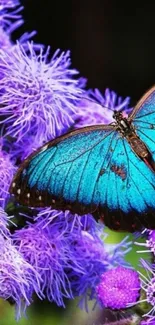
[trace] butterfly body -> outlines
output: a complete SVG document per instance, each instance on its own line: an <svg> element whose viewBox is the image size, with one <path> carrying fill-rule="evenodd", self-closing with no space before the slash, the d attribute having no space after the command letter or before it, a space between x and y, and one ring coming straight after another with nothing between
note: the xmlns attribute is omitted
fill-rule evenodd
<svg viewBox="0 0 155 325"><path fill-rule="evenodd" d="M139 157L140 158L154 171L155 171L155 163L153 160L152 156L144 142L140 139L136 133L135 129L131 122L129 122L127 118L124 118L122 113L118 111L114 111L113 117L116 121L116 125L115 123L116 128L121 135L121 136L126 138L132 149Z"/></svg>
<svg viewBox="0 0 155 325"><path fill-rule="evenodd" d="M155 229L155 86L144 95L142 99L136 106L131 114L126 119L121 112L115 111L113 113L114 123L107 125L97 125L85 127L71 132L55 139L45 145L27 158L22 164L14 178L11 187L10 192L15 195L19 203L35 207L41 207L50 206L55 209L69 210L79 214L91 213L98 218L102 217L107 226L116 230L122 230L133 231L145 227Z"/></svg>

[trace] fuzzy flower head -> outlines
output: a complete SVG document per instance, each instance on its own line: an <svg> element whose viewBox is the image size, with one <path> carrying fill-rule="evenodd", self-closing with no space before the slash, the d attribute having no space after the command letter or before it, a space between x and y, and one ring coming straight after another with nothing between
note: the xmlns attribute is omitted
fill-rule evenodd
<svg viewBox="0 0 155 325"><path fill-rule="evenodd" d="M19 318L22 307L25 312L26 307L31 303L32 297L33 292L36 292L40 297L40 285L39 287L40 277L38 273L34 270L32 266L28 264L17 250L15 246L13 246L11 240L7 239L6 241L1 235L0 238L0 284L1 282L0 291L0 297L3 299L7 299L11 298L16 304L17 318Z"/></svg>
<svg viewBox="0 0 155 325"><path fill-rule="evenodd" d="M128 97L124 98L126 99L121 99L123 98L118 96L115 92L108 89L105 90L105 94L103 96L98 89L93 90L95 91L89 90L87 94L87 98L82 99L82 100L79 105L80 109L79 115L80 113L80 115L77 119L74 127L79 128L88 125L101 124L105 124L113 122L113 110L122 110L126 113L130 112L131 108L129 108L130 98Z"/></svg>
<svg viewBox="0 0 155 325"><path fill-rule="evenodd" d="M72 214L68 211L62 212L63 211L52 210L49 208L40 211L37 216L36 219L40 229L43 229L47 227L56 225L58 232L69 241L69 250L72 257L66 270L71 286L74 295L80 297L80 305L86 309L87 309L87 301L96 298L96 287L100 279L100 276L108 269L119 264L122 265L127 265L124 258L125 254L131 250L131 242L128 241L128 237L124 238L118 245L106 245L100 238L101 234L104 235L104 227L102 224L98 224L90 214L84 215L82 217L76 214ZM74 261L74 266L70 263Z"/></svg>
<svg viewBox="0 0 155 325"><path fill-rule="evenodd" d="M91 217L87 217L87 223L86 220L86 215L79 224L78 219L73 220L72 216L70 213L62 215L62 212L58 211L53 211L53 219L52 216L52 212L50 213L51 219L47 221L47 211L44 211L38 219L35 224L29 224L25 229L17 230L13 236L14 243L19 247L19 250L27 262L31 264L41 276L43 280L41 288L49 301L55 301L60 306L64 306L64 298L73 298L73 296L86 296L88 289L90 289L94 292L99 277L109 265L108 255L104 249L103 243L95 233L94 226L91 222ZM89 232L85 231L85 227L94 234L94 238Z"/></svg>
<svg viewBox="0 0 155 325"><path fill-rule="evenodd" d="M44 144L45 142L43 138L39 138L39 139L34 135L33 135L30 133L32 132L28 133L25 139L24 138L20 138L22 139L18 141L14 141L10 143L8 143L9 153L13 160L14 161L20 163L24 161L28 156Z"/></svg>
<svg viewBox="0 0 155 325"><path fill-rule="evenodd" d="M40 139L48 140L61 134L70 128L74 122L74 117L76 110L76 103L78 102L84 91L80 88L78 79L72 79L77 73L77 71L73 69L69 69L70 61L69 52L62 52L56 51L51 60L48 62L49 51L49 47L44 54L42 48L37 56L32 43L28 43L27 47L29 51L29 56L25 51L23 46L18 43L15 48L15 50L8 54L6 51L0 50L0 72L1 76L0 83L0 94L1 92L0 103L1 107L0 111L0 115L3 116L3 121L6 125L7 133L18 139L25 138L30 131Z"/></svg>
<svg viewBox="0 0 155 325"><path fill-rule="evenodd" d="M123 266L119 266L115 268L110 270L109 270L102 275L100 284L98 285L97 290L97 294L99 299L103 305L105 307L113 309L118 309L125 308L129 307L129 303L135 304L134 303L136 302L140 295L140 282L138 274L136 271L122 267Z"/></svg>
<svg viewBox="0 0 155 325"><path fill-rule="evenodd" d="M77 272L81 272L80 268L74 260L72 255L70 251L70 234L59 233L59 225L55 224L55 225L44 228L40 227L40 223L36 224L30 225L23 229L17 230L13 236L13 240L18 247L19 251L27 262L30 263L41 276L42 280L42 284L41 288L45 295L49 301L55 301L58 306L64 306L64 298L73 298L71 290L71 286L66 272L65 271L72 262L72 267L76 268Z"/></svg>
<svg viewBox="0 0 155 325"><path fill-rule="evenodd" d="M80 303L81 307L84 307L87 311L87 301L89 300L96 299L96 288L99 282L101 277L105 272L113 267L120 262L119 255L114 253L109 256L106 250L106 246L97 235L95 237L90 234L86 231L82 231L81 233L75 233L70 242L70 249L73 253L78 264L83 268L84 272L82 275L77 275L74 269L69 275L69 279L71 279L72 289L74 294L81 297Z"/></svg>
<svg viewBox="0 0 155 325"><path fill-rule="evenodd" d="M90 214L86 214L82 216L77 215L79 214L74 214L69 211L70 210L63 211L65 212L58 210L54 210L50 208L46 208L40 210L35 218L35 219L41 227L45 227L49 225L53 226L51 225L57 224L57 228L59 229L60 233L64 232L64 231L68 233L72 232L76 232L81 233L81 231L86 231L92 235L93 237L98 236L101 231L103 235L103 228L104 228L103 224L100 224L95 221L94 217Z"/></svg>
<svg viewBox="0 0 155 325"><path fill-rule="evenodd" d="M93 236L83 230L82 232L72 232L72 235L70 237L70 245L69 247L72 258L66 269L67 274L69 279L74 297L79 297L79 306L87 311L88 311L88 300L91 300L95 298L95 289L97 284L99 280L100 275L108 268L109 264L108 258L106 252L105 254L103 243L97 237L93 238ZM76 267L72 266L73 261L76 261ZM78 271L81 270L81 272Z"/></svg>

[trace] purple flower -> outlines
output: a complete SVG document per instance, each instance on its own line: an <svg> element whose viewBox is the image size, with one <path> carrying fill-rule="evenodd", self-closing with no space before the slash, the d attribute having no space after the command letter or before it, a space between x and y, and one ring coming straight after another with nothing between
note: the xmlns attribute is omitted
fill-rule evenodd
<svg viewBox="0 0 155 325"><path fill-rule="evenodd" d="M59 225L59 231L62 232L62 228L65 231L69 232L76 231L81 233L82 230L87 231L94 236L98 235L101 231L103 236L103 228L104 228L103 224L101 224L97 223L91 214L87 214L82 216L80 216L77 214L72 214L68 209L64 212L59 210L54 210L49 207L50 208L41 209L38 213L36 218L35 216L35 220L40 224L40 227L45 227L49 225L53 225L53 224L57 223L57 228Z"/></svg>
<svg viewBox="0 0 155 325"><path fill-rule="evenodd" d="M139 242L135 242L135 244L139 246L143 246L147 248L146 249L138 251L136 252L141 253L147 253L152 252L155 256L155 232L154 230L150 230L146 229L145 232L143 231L143 235L145 233L146 237L147 235L146 241L141 243Z"/></svg>
<svg viewBox="0 0 155 325"><path fill-rule="evenodd" d="M4 30L8 30L8 28L12 29L11 25L13 25L13 29L17 29L14 26L14 24L18 23L20 26L23 21L21 18L21 14L20 13L23 9L22 5L21 7L18 8L12 11L5 9L3 9L3 11L1 6L0 15L0 28L1 26Z"/></svg>
<svg viewBox="0 0 155 325"><path fill-rule="evenodd" d="M10 219L11 219L4 210L0 207L0 239L2 235L4 238L8 238L10 236L10 232L8 226L11 221Z"/></svg>
<svg viewBox="0 0 155 325"><path fill-rule="evenodd" d="M13 143L8 144L9 149L9 153L14 161L17 162L18 160L18 163L23 161L26 158L33 152L43 145L45 142L43 138L39 138L39 139L34 135L31 134L31 131L29 135L29 132L26 137L26 139L22 138L20 139L22 140L11 142Z"/></svg>
<svg viewBox="0 0 155 325"><path fill-rule="evenodd" d="M1 268L0 277L0 298L7 299L11 298L16 304L16 308L17 318L21 317L21 311L25 312L26 307L29 306L32 300L32 295L35 291L41 299L40 284L40 275L35 271L31 265L26 262L16 248L9 239L5 240L1 235L0 237L0 270Z"/></svg>
<svg viewBox="0 0 155 325"><path fill-rule="evenodd" d="M126 239L115 247L106 250L106 246L99 237L101 228L100 224L96 227L96 223L91 215L82 216L72 215L68 210L64 213L60 211L46 209L39 212L35 224L29 224L24 228L16 231L13 235L14 242L19 248L19 252L22 254L26 261L30 263L41 276L43 280L41 288L48 300L56 302L60 306L64 306L64 297L72 299L75 296L80 296L82 304L85 299L93 299L95 296L96 288L101 276L105 271L118 263L125 263L123 257L129 250L129 246L126 242Z"/></svg>
<svg viewBox="0 0 155 325"><path fill-rule="evenodd" d="M12 23L4 29L4 27L0 26L0 48L6 51L10 51L15 49L16 45L11 39L11 34L17 29L24 23L24 20L22 19L18 19L18 20ZM25 32L19 39L19 43L22 44L25 50L28 50L27 41L29 41L32 37L36 35L36 31L31 31L33 32ZM35 42L34 46L35 50L39 50L44 47L42 44L36 44Z"/></svg>
<svg viewBox="0 0 155 325"><path fill-rule="evenodd" d="M100 237L100 235L104 236L103 228L103 224L98 224L90 214L82 216L72 214L68 211L63 212L47 208L39 212L36 218L38 228L44 231L50 231L52 240L54 240L57 232L59 235L59 239L67 241L68 245L69 257L68 259L69 263L64 264L65 273L68 279L74 296L80 296L80 303L82 307L85 302L85 307L87 310L87 303L88 299L96 298L96 287L100 280L100 276L108 269L119 264L124 265L128 265L124 258L125 254L131 249L131 242L128 242L128 236L123 241L116 245L104 244ZM26 237L23 232L23 242ZM24 251L28 251L27 246ZM65 247L65 243L63 243L63 247ZM43 253L43 260L45 255ZM38 233L36 235L38 238Z"/></svg>
<svg viewBox="0 0 155 325"><path fill-rule="evenodd" d="M83 307L88 311L87 302L88 300L97 299L96 290L97 285L100 281L102 274L116 265L122 262L122 258L120 259L119 251L123 250L125 256L125 251L124 247L126 242L124 240L122 249L120 244L119 247L115 248L111 248L110 255L107 251L106 244L101 241L100 237L95 236L95 237L86 231L81 231L81 233L73 233L70 242L70 249L73 253L77 262L81 266L84 271L84 274L77 274L74 269L68 275L71 282L73 292L75 296L81 296L80 304L82 308ZM118 253L115 253L118 248ZM122 264L125 264L124 260ZM126 252L129 248L127 247Z"/></svg>
<svg viewBox="0 0 155 325"><path fill-rule="evenodd" d="M35 31L29 32L25 32L18 40L19 42L23 47L25 49L28 54L29 52L29 41L31 41L31 40L37 33L37 31L33 30ZM42 50L46 47L43 44L39 43L34 43L32 40L33 44L33 48L36 52L41 50L42 48ZM18 47L18 43L12 45L14 45L15 48L17 44Z"/></svg>
<svg viewBox="0 0 155 325"><path fill-rule="evenodd" d="M140 259L141 264L143 268L147 271L147 277L143 274L139 272L140 274L141 284L141 288L144 290L145 294L145 299L139 301L140 303L142 302L146 302L153 307L149 309L149 312L144 314L143 317L147 317L150 322L146 323L147 324L153 324L153 321L155 324L155 277L154 266L150 264L147 263L144 259Z"/></svg>
<svg viewBox="0 0 155 325"><path fill-rule="evenodd" d="M0 148L0 198L1 198L0 202L0 206L4 207L6 204L7 200L9 196L9 188L13 177L16 170L16 168L13 163L9 154L2 150L2 145Z"/></svg>
<svg viewBox="0 0 155 325"><path fill-rule="evenodd" d="M125 259L125 255L131 251L132 247L132 243L133 242L129 241L129 236L127 236L123 238L123 240L116 244L104 244L105 250L108 255L109 262L110 262L112 266L115 266L120 265L126 267L131 268L131 266Z"/></svg>
<svg viewBox="0 0 155 325"><path fill-rule="evenodd" d="M152 231L149 231L148 237L146 241L146 248L147 246L154 255L155 255L155 231L154 230L150 230Z"/></svg>
<svg viewBox="0 0 155 325"><path fill-rule="evenodd" d="M71 280L72 289L75 296L82 296L86 297L89 289L89 298L92 299L94 298L95 289L101 275L104 272L109 268L110 264L108 259L108 255L105 251L103 243L98 237L94 238L92 235L85 231L80 232L82 233L72 233L72 236L70 240L70 249L76 260L78 264L84 270L84 274L79 274L74 270L69 270L69 277Z"/></svg>
<svg viewBox="0 0 155 325"><path fill-rule="evenodd" d="M44 228L40 227L40 222L32 225L30 224L25 228L18 230L14 233L13 238L14 242L18 247L19 252L23 255L24 259L33 266L35 270L39 273L42 279L41 289L49 301L55 301L58 306L64 306L64 298L73 298L71 287L67 274L65 270L67 268L71 265L75 268L77 272L82 272L81 269L73 258L70 249L70 237L68 233L62 232L59 231L59 223Z"/></svg>
<svg viewBox="0 0 155 325"><path fill-rule="evenodd" d="M37 56L32 43L27 45L30 54L28 56L22 45L18 43L14 51L11 52L11 55L5 51L0 50L0 73L2 76L0 80L0 94L1 92L0 102L1 108L0 113L3 117L3 123L5 123L8 134L18 138L18 142L22 137L26 138L29 133L35 134L39 141L45 140L45 141L61 134L67 130L73 125L74 121L73 117L76 112L76 105L80 98L84 92L79 86L79 79L72 79L77 73L77 71L73 69L69 69L70 61L69 52L63 53L56 51L51 60L48 62L49 48L44 54L42 48Z"/></svg>
<svg viewBox="0 0 155 325"><path fill-rule="evenodd" d="M101 281L97 287L97 294L99 299L104 307L110 308L113 309L120 309L129 307L129 303L135 304L134 303L136 302L140 295L140 282L138 274L136 271L122 267L123 266L119 266L115 268L110 270L109 270L102 275L101 277Z"/></svg>
<svg viewBox="0 0 155 325"><path fill-rule="evenodd" d="M88 92L87 98L85 98L81 101L79 105L80 109L79 116L74 127L77 128L82 127L88 125L108 123L113 122L113 118L112 117L114 108L116 110L121 110L123 109L126 113L130 112L131 109L129 107L130 97L126 97L123 101L122 97L118 97L114 91L109 91L111 90L107 89L105 91L104 97L97 88L94 91L90 90Z"/></svg>
<svg viewBox="0 0 155 325"><path fill-rule="evenodd" d="M13 8L19 5L19 1L17 0L0 0L0 10L2 10L8 8Z"/></svg>

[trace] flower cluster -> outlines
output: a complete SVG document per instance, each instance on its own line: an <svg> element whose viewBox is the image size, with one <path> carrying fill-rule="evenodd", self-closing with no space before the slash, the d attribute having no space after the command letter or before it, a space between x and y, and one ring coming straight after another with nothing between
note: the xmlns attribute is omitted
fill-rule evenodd
<svg viewBox="0 0 155 325"><path fill-rule="evenodd" d="M37 54L32 43L27 43L27 48L30 54L27 54L23 46L18 42L14 51L9 53L0 49L0 73L1 77L0 82L0 103L1 107L0 114L2 118L2 122L6 128L6 134L16 138L18 144L22 149L24 141L28 138L32 145L31 150L35 147L37 142L39 146L45 141L47 141L65 132L73 125L77 109L76 106L84 92L78 79L73 79L77 74L76 69L69 69L70 63L70 56L69 52L64 52L56 51L52 58L48 60L50 48L45 52L41 48L39 54Z"/></svg>
<svg viewBox="0 0 155 325"><path fill-rule="evenodd" d="M98 235L97 226L95 235L95 228L92 236L92 228L89 228L92 223L92 215L83 217L82 223L77 221L75 216L68 212L67 214L56 211L54 212L49 210L44 212L45 220L43 217L43 213L36 218L38 220L33 224L29 223L26 227L19 230L16 230L12 237L13 238L13 242L26 261L32 265L35 270L39 273L42 279L42 283L40 284L42 292L49 301L55 301L58 306L64 306L64 298L69 298L71 299L76 296L79 296L86 301L89 299L96 298L96 286L99 281L100 277L105 271L113 266L118 264L118 257L120 254L125 255L129 249L128 241L123 249L121 245L117 247L118 254L116 254L116 247L112 249L110 255L107 253L106 246L101 240ZM46 221L50 214L49 222ZM121 260L124 264L124 259Z"/></svg>
<svg viewBox="0 0 155 325"><path fill-rule="evenodd" d="M13 240L19 251L27 262L31 264L34 268L40 275L42 279L41 288L45 295L49 301L55 301L58 306L64 306L63 298L73 298L70 288L69 280L65 271L65 266L66 268L70 260L72 260L67 239L62 235L61 236L59 232L56 225L53 227L40 228L40 224L31 224L25 228L16 231L13 236ZM78 265L76 268L78 273Z"/></svg>

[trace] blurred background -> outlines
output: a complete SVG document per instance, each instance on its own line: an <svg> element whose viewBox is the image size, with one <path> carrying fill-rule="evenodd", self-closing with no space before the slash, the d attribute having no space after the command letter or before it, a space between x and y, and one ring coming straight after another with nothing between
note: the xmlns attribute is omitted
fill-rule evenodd
<svg viewBox="0 0 155 325"><path fill-rule="evenodd" d="M82 76L88 78L88 88L99 88L101 91L108 87L115 91L120 95L124 96L131 96L134 104L144 92L155 83L155 43L154 39L155 29L154 19L155 15L155 2L130 1L116 0L67 0L63 1L41 0L22 0L21 2L25 7L24 14L25 24L13 34L16 39L24 31L36 29L38 33L34 40L51 46L54 52L58 48L64 50L71 49L73 66L79 70Z"/></svg>
<svg viewBox="0 0 155 325"><path fill-rule="evenodd" d="M88 79L88 88L97 88L104 93L105 88L109 88L123 97L130 96L132 105L134 105L147 89L151 87L155 82L155 26L154 22L155 12L155 2L126 1L114 0L67 0L63 1L41 0L22 0L21 3L25 8L22 14L26 23L13 33L13 40L17 39L26 31L37 30L37 34L34 38L35 42L51 46L53 53L58 47L62 50L71 50L72 66L80 71L80 75ZM17 324L22 325L101 325L106 324L105 319L97 309L88 315L84 312L80 312L76 302L71 304L67 303L65 310L57 307L53 304L46 302L41 302L35 299L34 305L29 308L27 319L23 319ZM14 308L7 302L0 301L0 325L12 325L16 324L14 317ZM124 235L122 234L110 233L111 241L120 241ZM139 255L136 262L134 256L130 254L130 261L137 264ZM116 320L117 315L111 314L111 320Z"/></svg>

